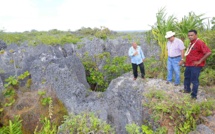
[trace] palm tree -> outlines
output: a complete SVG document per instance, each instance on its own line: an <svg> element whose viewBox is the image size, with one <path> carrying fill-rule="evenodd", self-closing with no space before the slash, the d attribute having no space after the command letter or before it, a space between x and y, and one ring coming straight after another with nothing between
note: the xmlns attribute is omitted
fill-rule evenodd
<svg viewBox="0 0 215 134"><path fill-rule="evenodd" d="M180 22L176 24L176 28L177 34L182 40L182 42L183 40L185 44L188 44L189 40L185 39L187 38L187 34L189 30L194 29L198 31L203 31L204 29L204 25L203 21L207 18L202 18L204 14L197 15L193 12L189 12L188 16L184 16Z"/></svg>
<svg viewBox="0 0 215 134"><path fill-rule="evenodd" d="M166 67L166 61L168 56L167 54L166 47L167 39L165 37L166 32L171 30L173 31L177 28L175 27L176 25L176 18L172 15L167 18L167 20L166 21L166 16L167 14L165 12L165 8L161 8L156 15L156 18L157 20L154 26L152 26L152 32L156 41L157 41L159 46L160 46L161 50L160 59L162 62L163 67Z"/></svg>

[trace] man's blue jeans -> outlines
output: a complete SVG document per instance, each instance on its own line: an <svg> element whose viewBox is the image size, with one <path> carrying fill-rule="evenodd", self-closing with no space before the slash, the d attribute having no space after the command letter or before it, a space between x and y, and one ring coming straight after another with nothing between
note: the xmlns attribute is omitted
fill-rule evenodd
<svg viewBox="0 0 215 134"><path fill-rule="evenodd" d="M168 75L167 76L167 81L172 82L173 78L173 71L175 74L175 84L180 84L180 68L179 63L181 59L181 56L179 56L175 58L168 57L167 66Z"/></svg>
<svg viewBox="0 0 215 134"><path fill-rule="evenodd" d="M199 82L199 77L202 67L191 66L187 66L185 70L184 77L185 77L184 80L184 90L189 91L187 92L191 92L191 88L190 87L191 83L193 84L191 96L196 98L197 97Z"/></svg>

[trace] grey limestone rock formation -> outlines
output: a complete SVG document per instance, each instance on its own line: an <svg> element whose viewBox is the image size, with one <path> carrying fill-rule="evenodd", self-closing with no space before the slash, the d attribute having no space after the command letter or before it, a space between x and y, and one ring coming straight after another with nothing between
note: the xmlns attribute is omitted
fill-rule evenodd
<svg viewBox="0 0 215 134"><path fill-rule="evenodd" d="M30 72L30 77L33 83L30 90L38 90L41 88L50 88L55 90L57 96L65 105L69 112L78 113L85 111L91 111L97 114L100 118L109 123L113 125L116 129L117 133L125 133L125 125L129 123L135 122L141 124L142 120L142 116L143 108L141 103L142 97L141 91L145 88L137 83L133 83L133 82L129 74L120 77L112 81L105 93L97 92L93 92L89 90L89 85L86 80L85 71L83 66L80 60L76 55L73 46L68 44L63 47L59 46L46 46L48 45L29 46L23 45L19 46L12 44L7 47L4 52L0 57L0 68L5 71L1 71L0 76L2 83L0 80L1 85L3 85L5 79L11 76L18 76L26 71ZM25 84L25 81L22 82Z"/></svg>

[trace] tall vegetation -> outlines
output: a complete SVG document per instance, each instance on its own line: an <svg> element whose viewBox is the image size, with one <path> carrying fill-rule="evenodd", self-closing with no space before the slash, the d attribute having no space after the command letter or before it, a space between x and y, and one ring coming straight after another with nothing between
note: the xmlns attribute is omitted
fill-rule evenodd
<svg viewBox="0 0 215 134"><path fill-rule="evenodd" d="M68 31L68 32L61 31L54 29L47 32L45 31L37 31L33 30L29 32L28 31L21 33L14 33L0 32L0 39L4 41L7 45L13 44L17 44L19 45L23 44L34 45L44 44L49 45L63 45L67 43L71 43L75 44L80 41L80 39L81 37L71 33L71 32Z"/></svg>
<svg viewBox="0 0 215 134"><path fill-rule="evenodd" d="M19 116L15 116L14 119L15 120L9 120L9 124L8 125L1 128L0 129L0 134L22 134L22 128L21 130L22 126L22 123L21 125L22 120L20 120Z"/></svg>
<svg viewBox="0 0 215 134"><path fill-rule="evenodd" d="M196 29L200 34L204 29L204 25L203 21L207 18L203 18L204 14L197 15L193 12L191 12L187 15L189 16L184 16L180 22L177 22L175 32L176 30L177 35L183 40L181 41L185 41L185 45L188 45L189 43L189 39L188 41L187 35L188 31L192 29Z"/></svg>
<svg viewBox="0 0 215 134"><path fill-rule="evenodd" d="M92 113L83 113L76 115L71 113L70 115L66 116L65 115L65 120L61 127L60 128L58 132L61 133L80 134L114 134L115 132L111 126L105 122L101 120L96 116Z"/></svg>
<svg viewBox="0 0 215 134"><path fill-rule="evenodd" d="M99 28L93 28L93 29L89 27L88 28L82 27L81 29L77 30L77 32L85 36L90 36L88 35L94 36L101 39L107 39L108 36L111 35L111 30L110 30L106 27L102 26Z"/></svg>
<svg viewBox="0 0 215 134"><path fill-rule="evenodd" d="M152 117L158 125L165 125L165 124L171 128L176 132L173 133L181 133L186 134L195 129L197 124L201 122L201 117L212 115L212 114L215 109L215 105L214 107L215 100L213 99L209 99L204 101L198 102L190 100L190 95L188 94L184 95L167 93L162 90L152 90L148 93L146 93L146 97L150 100L154 100L152 101L148 101L148 103L144 103L145 106L149 108L152 114Z"/></svg>
<svg viewBox="0 0 215 134"><path fill-rule="evenodd" d="M84 66L86 71L87 79L88 83L91 85L91 89L95 91L105 91L105 90L112 79L116 78L124 73L125 73L131 70L131 68L130 64L126 63L127 58L126 56L118 57L111 57L110 53L109 52L105 52L100 54L92 56L91 56L87 53L85 53L83 59L82 57L82 62ZM99 67L99 63L100 64L103 63L103 67Z"/></svg>
<svg viewBox="0 0 215 134"><path fill-rule="evenodd" d="M157 21L156 21L155 25L152 26L152 33L154 36L154 37L161 49L160 57L160 61L162 61L162 66L165 67L166 65L166 61L168 54L167 56L166 45L167 41L165 37L166 32L171 30L174 31L175 29L176 23L176 19L173 15L168 17L166 20L167 14L165 12L165 8L161 8L163 9L160 9L156 15L156 17Z"/></svg>
<svg viewBox="0 0 215 134"><path fill-rule="evenodd" d="M167 40L165 37L166 32L168 31L172 31L176 32L176 36L184 41L185 45L188 46L189 42L189 41L187 38L187 34L189 30L194 29L195 29L201 33L204 29L205 24L202 22L206 19L202 17L204 14L197 15L193 12L191 12L187 15L189 16L184 16L181 21L178 21L174 15L167 16L167 13L165 12L165 8L161 8L156 15L156 19L157 19L156 23L153 25L151 30L155 40L156 40L161 49L160 58L161 63L162 61L161 69L165 70L166 66L167 57L168 57L166 48ZM198 35L202 38L201 34Z"/></svg>

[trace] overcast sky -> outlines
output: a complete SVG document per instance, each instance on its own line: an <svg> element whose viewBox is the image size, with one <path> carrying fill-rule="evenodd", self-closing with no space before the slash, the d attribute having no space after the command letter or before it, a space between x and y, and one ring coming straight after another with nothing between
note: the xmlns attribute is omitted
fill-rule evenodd
<svg viewBox="0 0 215 134"><path fill-rule="evenodd" d="M40 31L43 30L49 30L53 29L64 30L71 30L73 31L81 28L82 27L91 27L91 28L103 26L107 27L112 30L149 30L151 25L155 24L156 18L156 14L161 7L166 7L166 12L168 15L175 15L180 21L183 16L187 15L191 11L195 12L197 15L205 13L204 17L208 17L210 18L215 17L215 10L212 0L0 0L0 30L4 30L7 32L18 32L29 31L33 29Z"/></svg>

